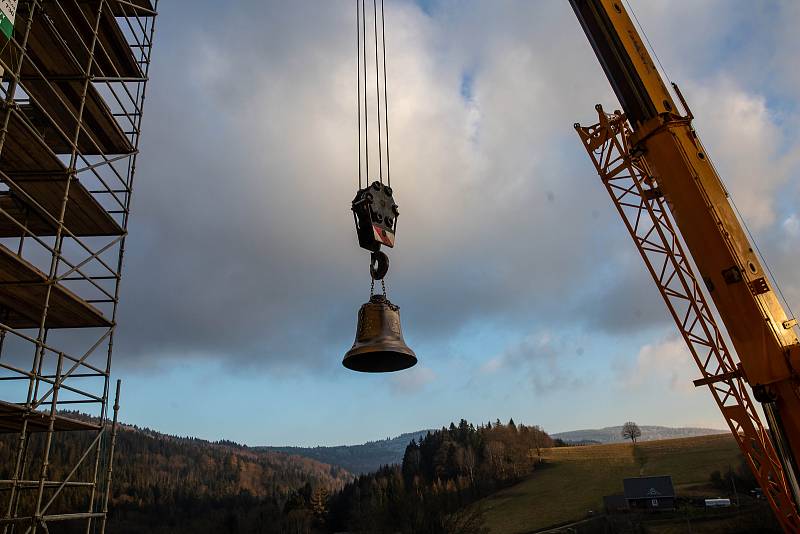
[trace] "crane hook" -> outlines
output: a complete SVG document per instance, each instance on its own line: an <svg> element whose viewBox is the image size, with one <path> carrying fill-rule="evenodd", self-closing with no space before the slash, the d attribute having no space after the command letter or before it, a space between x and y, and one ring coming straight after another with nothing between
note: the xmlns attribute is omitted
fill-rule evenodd
<svg viewBox="0 0 800 534"><path fill-rule="evenodd" d="M389 266L389 258L385 253L379 250L371 253L370 260L370 273L373 280L382 280L388 272Z"/></svg>

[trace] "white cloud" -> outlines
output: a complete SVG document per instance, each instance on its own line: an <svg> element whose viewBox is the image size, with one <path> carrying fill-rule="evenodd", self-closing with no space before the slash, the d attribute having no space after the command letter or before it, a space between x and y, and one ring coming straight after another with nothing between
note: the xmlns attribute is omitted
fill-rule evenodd
<svg viewBox="0 0 800 534"><path fill-rule="evenodd" d="M783 221L782 226L785 233L789 238L795 239L800 238L800 219L796 213L793 213Z"/></svg>
<svg viewBox="0 0 800 534"><path fill-rule="evenodd" d="M393 374L389 379L391 390L396 394L414 394L424 390L427 385L435 381L437 377L436 373L431 369L420 364L407 370Z"/></svg>
<svg viewBox="0 0 800 534"><path fill-rule="evenodd" d="M695 390L692 380L699 374L683 339L677 336L673 336L655 343L642 346L632 364L623 364L617 367L617 374L620 384L625 388L633 390L657 392L659 388L668 388L673 391L687 393Z"/></svg>
<svg viewBox="0 0 800 534"><path fill-rule="evenodd" d="M756 230L764 229L776 220L777 214L775 205L777 194L791 178L800 148L800 139L786 139L768 106L764 96L747 92L741 85L727 78L718 78L689 84L686 89L687 98L695 114L698 131L714 161L729 191L749 226ZM789 151L782 149L787 142L791 143Z"/></svg>
<svg viewBox="0 0 800 534"><path fill-rule="evenodd" d="M492 374L503 368L505 365L505 359L499 356L496 356L491 358L485 362L480 366L479 371L482 374Z"/></svg>

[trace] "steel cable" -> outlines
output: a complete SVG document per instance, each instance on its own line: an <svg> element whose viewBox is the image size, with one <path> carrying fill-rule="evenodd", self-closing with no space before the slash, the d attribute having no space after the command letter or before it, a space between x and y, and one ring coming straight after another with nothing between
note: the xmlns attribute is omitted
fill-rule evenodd
<svg viewBox="0 0 800 534"><path fill-rule="evenodd" d="M376 94L377 122L378 131L379 175L379 180L382 185L383 183L383 177L381 127L381 112L380 105L381 101L380 96L380 67L378 51L377 9L377 5L376 0L373 0L373 13L374 33L375 55Z"/></svg>
<svg viewBox="0 0 800 534"><path fill-rule="evenodd" d="M356 32L357 40L357 69L356 73L357 81L357 101L358 115L357 119L358 123L358 178L359 190L362 189L362 158L361 113L361 62L360 21L361 13L360 15L359 0L355 1L357 16Z"/></svg>
<svg viewBox="0 0 800 534"><path fill-rule="evenodd" d="M361 8L362 16L361 21L362 25L363 45L363 64L364 86L364 113L365 147L365 159L366 181L368 185L370 179L369 168L369 153L368 130L368 117L367 96L367 92L366 88L367 80L366 31L366 23L365 0L361 0Z"/></svg>
<svg viewBox="0 0 800 534"><path fill-rule="evenodd" d="M385 26L385 15L384 0L381 0L381 11L382 33L383 62L384 92L384 117L386 140L386 158L387 162L386 166L387 174L387 185L391 187L390 172L389 145L388 105L387 82L386 53Z"/></svg>

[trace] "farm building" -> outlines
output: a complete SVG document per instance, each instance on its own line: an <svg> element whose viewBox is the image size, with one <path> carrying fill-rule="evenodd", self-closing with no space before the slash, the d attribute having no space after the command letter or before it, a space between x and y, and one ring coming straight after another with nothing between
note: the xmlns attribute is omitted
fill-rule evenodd
<svg viewBox="0 0 800 534"><path fill-rule="evenodd" d="M625 499L631 509L643 509L655 511L675 510L675 493L671 476L652 476L646 477L627 478L623 480L624 492Z"/></svg>
<svg viewBox="0 0 800 534"><path fill-rule="evenodd" d="M612 514L610 513L624 512L629 510L629 506L627 501L624 495L611 495L603 497L604 508L607 513Z"/></svg>

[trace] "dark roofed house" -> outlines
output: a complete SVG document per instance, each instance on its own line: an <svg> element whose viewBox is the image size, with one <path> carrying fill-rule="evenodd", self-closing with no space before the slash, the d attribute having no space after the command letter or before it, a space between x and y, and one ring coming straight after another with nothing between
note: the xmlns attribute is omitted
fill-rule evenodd
<svg viewBox="0 0 800 534"><path fill-rule="evenodd" d="M675 493L672 481L671 476L652 476L648 477L627 478L623 480L624 491L624 495L631 509L642 509L654 511L666 511L675 509Z"/></svg>
<svg viewBox="0 0 800 534"><path fill-rule="evenodd" d="M611 495L603 497L603 501L605 510L609 514L628 511L629 507L628 503L624 495Z"/></svg>

